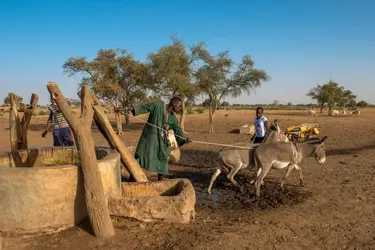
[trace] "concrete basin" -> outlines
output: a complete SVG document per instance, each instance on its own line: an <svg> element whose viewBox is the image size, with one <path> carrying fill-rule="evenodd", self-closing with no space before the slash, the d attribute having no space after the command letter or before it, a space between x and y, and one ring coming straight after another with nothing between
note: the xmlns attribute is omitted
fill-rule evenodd
<svg viewBox="0 0 375 250"><path fill-rule="evenodd" d="M18 152L0 152L0 232L17 233L54 232L74 226L82 222L87 216L82 175L78 167L80 163L77 148L46 147L29 149ZM120 155L117 151L102 147L96 147L96 157L98 161L98 165L101 175L105 195L121 195Z"/></svg>
<svg viewBox="0 0 375 250"><path fill-rule="evenodd" d="M122 195L113 196L113 195L109 196L108 203L110 214L114 216L132 218L145 222L160 221L178 223L188 223L195 219L195 206L196 198L195 191L189 179L171 179L157 182L140 183L124 182L122 184Z"/></svg>

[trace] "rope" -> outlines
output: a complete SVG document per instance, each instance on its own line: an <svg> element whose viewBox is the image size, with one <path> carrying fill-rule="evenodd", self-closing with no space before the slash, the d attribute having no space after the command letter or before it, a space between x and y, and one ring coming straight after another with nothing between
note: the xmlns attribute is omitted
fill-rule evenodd
<svg viewBox="0 0 375 250"><path fill-rule="evenodd" d="M235 145L226 144L214 143L202 141L191 141L191 143L196 143L200 144L213 145L217 146L228 147L244 149L252 149L252 147L237 146ZM147 124L151 126L161 130L168 133L170 132L165 130L164 129L143 120L134 116L131 116L135 119L142 122L142 123ZM176 137L186 140L188 138L175 134ZM129 114L125 113L125 116L129 116Z"/></svg>

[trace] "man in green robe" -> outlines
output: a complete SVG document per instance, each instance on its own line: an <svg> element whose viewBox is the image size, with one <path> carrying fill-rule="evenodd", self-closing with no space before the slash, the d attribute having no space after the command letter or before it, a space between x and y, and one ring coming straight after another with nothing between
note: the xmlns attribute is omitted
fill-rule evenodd
<svg viewBox="0 0 375 250"><path fill-rule="evenodd" d="M186 143L190 142L189 138L185 138L183 132L179 126L179 124L175 114L181 111L182 107L182 100L178 97L173 97L168 105L165 105L161 100L138 106L131 106L130 109L134 117L141 114L149 113L148 124L145 125L136 149L135 158L137 160L141 167L149 171L158 173L158 180L162 180L167 173L168 175L168 159L170 152L170 145L166 131L173 128L179 148Z"/></svg>

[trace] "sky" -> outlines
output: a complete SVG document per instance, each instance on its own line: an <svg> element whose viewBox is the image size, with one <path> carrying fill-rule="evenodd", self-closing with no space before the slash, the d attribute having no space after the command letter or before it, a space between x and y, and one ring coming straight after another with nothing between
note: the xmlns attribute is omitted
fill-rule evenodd
<svg viewBox="0 0 375 250"><path fill-rule="evenodd" d="M355 93L359 99L375 104L375 1L355 0L303 0L251 0L243 1L201 0L177 1L153 0L124 1L106 0L75 1L69 0L51 1L1 1L0 14L0 73L1 99L11 92L21 95L28 101L33 93L37 93L40 99L39 104L48 104L49 96L46 86L49 81L55 81L66 97L77 98L76 92L80 78L73 78L63 74L62 66L69 57L86 56L90 59L94 57L99 49L121 48L130 51L138 60L145 61L148 53L157 51L160 47L169 44L171 35L176 34L186 45L205 41L210 52L215 53L227 50L235 61L239 62L244 54L249 54L255 62L255 67L266 71L271 79L249 96L244 95L235 99L227 98L230 103L252 104L271 103L276 100L280 103L312 103L306 95L309 89L317 85L326 83L331 79Z"/></svg>

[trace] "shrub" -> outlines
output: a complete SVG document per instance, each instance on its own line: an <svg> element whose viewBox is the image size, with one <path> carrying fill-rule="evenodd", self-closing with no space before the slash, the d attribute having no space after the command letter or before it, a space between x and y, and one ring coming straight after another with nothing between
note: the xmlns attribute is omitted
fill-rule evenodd
<svg viewBox="0 0 375 250"><path fill-rule="evenodd" d="M191 108L187 108L186 110L186 114L194 114L195 113L193 109Z"/></svg>
<svg viewBox="0 0 375 250"><path fill-rule="evenodd" d="M204 109L200 108L196 109L196 112L199 114L203 114L204 113Z"/></svg>

